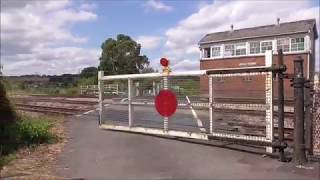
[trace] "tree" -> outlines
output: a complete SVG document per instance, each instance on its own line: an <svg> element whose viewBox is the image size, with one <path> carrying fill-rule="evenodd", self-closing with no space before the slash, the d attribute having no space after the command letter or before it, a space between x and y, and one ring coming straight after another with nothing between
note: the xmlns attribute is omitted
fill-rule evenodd
<svg viewBox="0 0 320 180"><path fill-rule="evenodd" d="M148 58L144 55L140 55L141 45L136 42L127 35L119 34L116 40L111 38L107 39L106 41L102 43L101 47L102 49L102 53L100 58L100 62L99 69L105 71L105 75L124 74L128 74L141 73L144 69L148 67L149 63Z"/></svg>
<svg viewBox="0 0 320 180"><path fill-rule="evenodd" d="M98 69L95 67L88 67L84 68L81 72L80 77L83 78L87 78L95 76L97 76Z"/></svg>

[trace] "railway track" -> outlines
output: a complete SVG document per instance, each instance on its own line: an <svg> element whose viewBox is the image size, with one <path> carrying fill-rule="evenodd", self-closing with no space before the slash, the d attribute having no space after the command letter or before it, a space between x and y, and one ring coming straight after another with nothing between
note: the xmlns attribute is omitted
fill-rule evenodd
<svg viewBox="0 0 320 180"><path fill-rule="evenodd" d="M81 111L80 109L68 108L57 107L43 106L35 105L25 104L15 103L16 109L24 111L33 112L37 112L47 114L51 114L68 115L74 115L80 113Z"/></svg>
<svg viewBox="0 0 320 180"><path fill-rule="evenodd" d="M97 102L92 101L76 100L59 99L43 98L14 98L14 99L17 103L34 102L50 102L57 103L74 104L88 105L96 105L99 103Z"/></svg>
<svg viewBox="0 0 320 180"><path fill-rule="evenodd" d="M260 116L265 116L265 111L249 110L232 109L220 108L222 109L216 109L212 110L215 112L226 113L235 113L243 115L247 115ZM285 112L285 117L289 118L293 118L294 117L294 113L292 112ZM274 116L278 117L278 113L276 112L274 112Z"/></svg>

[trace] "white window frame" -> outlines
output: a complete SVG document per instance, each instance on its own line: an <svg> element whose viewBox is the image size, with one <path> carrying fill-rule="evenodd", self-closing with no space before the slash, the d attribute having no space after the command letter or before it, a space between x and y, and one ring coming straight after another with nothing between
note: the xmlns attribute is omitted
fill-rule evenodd
<svg viewBox="0 0 320 180"><path fill-rule="evenodd" d="M283 53L290 52L291 50L291 44L290 46L291 42L291 38L287 37L283 37L285 38L280 38L276 39L276 48L277 46L276 50L280 49L277 47L279 46L278 43L279 39L280 41L283 40L287 40L288 42L288 47L287 51L284 51L284 49L283 49ZM285 44L280 44L281 47L285 46L283 45Z"/></svg>
<svg viewBox="0 0 320 180"><path fill-rule="evenodd" d="M211 46L211 57L214 58L221 58L223 53L223 50L222 45L213 45L215 46ZM216 48L220 48L219 56L213 56L213 49Z"/></svg>
<svg viewBox="0 0 320 180"><path fill-rule="evenodd" d="M301 52L306 50L306 40L305 35L304 37L300 37L290 38L290 52ZM291 43L293 39L299 39L297 38L302 39L303 39L304 43L303 41L303 46L304 46L302 50L299 50L297 45L297 50L292 50L292 43ZM298 45L298 43L296 42L294 43Z"/></svg>
<svg viewBox="0 0 320 180"><path fill-rule="evenodd" d="M243 56L247 55L247 49L246 42L242 42L238 43L235 43L234 46L234 56ZM241 49L245 49L245 53L243 54L237 54L237 50L240 50L241 53Z"/></svg>
<svg viewBox="0 0 320 180"><path fill-rule="evenodd" d="M262 44L266 42L272 43L271 44L271 50L273 50L273 40L263 40L265 41L260 41L260 53L263 54L268 50L270 49L265 50L265 52L262 52Z"/></svg>
<svg viewBox="0 0 320 180"><path fill-rule="evenodd" d="M249 43L248 50L249 48L248 53L250 55L257 55L261 54L261 41L257 41L259 40L255 41L251 41L247 42ZM258 43L259 45L259 49L258 47L259 51L258 53L251 53L251 47L250 43Z"/></svg>
<svg viewBox="0 0 320 180"><path fill-rule="evenodd" d="M224 45L224 49L223 56L226 57L234 57L235 55L235 44L233 43L229 43L231 44L226 44ZM226 55L225 52L226 52L225 49L226 51L226 46L229 46L227 45L232 45L233 47L233 56L232 54L230 55Z"/></svg>

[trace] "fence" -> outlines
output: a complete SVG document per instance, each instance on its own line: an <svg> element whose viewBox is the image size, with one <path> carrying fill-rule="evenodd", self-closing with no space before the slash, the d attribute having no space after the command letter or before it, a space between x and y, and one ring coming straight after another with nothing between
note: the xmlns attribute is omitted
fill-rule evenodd
<svg viewBox="0 0 320 180"><path fill-rule="evenodd" d="M99 93L99 89L98 85L84 85L80 86L80 94L83 95L98 95ZM104 93L110 95L117 95L122 93L124 93L120 91L120 89L119 84L109 84L104 86Z"/></svg>
<svg viewBox="0 0 320 180"><path fill-rule="evenodd" d="M242 68L220 69L205 71L174 72L167 76L160 73L137 74L104 76L103 72L99 72L99 104L100 110L99 123L101 128L107 129L169 136L207 140L212 139L226 139L264 145L267 146L267 152L273 152L271 145L274 140L273 97L273 79L274 69L271 67L272 57L270 54L266 56L267 66ZM215 98L215 87L220 85L213 79L218 78L254 77L262 76L265 82L264 86L265 96L263 103L254 103L250 102L236 103L225 102ZM169 89L175 92L178 103L178 107L175 114L169 118L161 117L156 111L154 104L155 97L161 89ZM115 96L111 98L106 98L104 91L105 87L115 83L121 85L123 94ZM201 88L204 83L209 88L206 94Z"/></svg>

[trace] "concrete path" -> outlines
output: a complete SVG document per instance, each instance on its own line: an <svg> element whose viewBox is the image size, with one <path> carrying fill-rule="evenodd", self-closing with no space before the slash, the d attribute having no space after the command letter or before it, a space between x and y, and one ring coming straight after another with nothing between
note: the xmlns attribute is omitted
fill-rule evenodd
<svg viewBox="0 0 320 180"><path fill-rule="evenodd" d="M242 152L211 146L207 146L156 137L121 132L100 130L97 125L97 113L93 112L77 117L72 117L67 124L70 139L66 146L64 151L58 159L57 168L58 175L69 178L102 179L223 179L227 180L232 179L267 179L314 180L320 179L320 169L319 164L313 164L311 169L300 169L296 168L290 163L282 163L270 158L259 155Z"/></svg>

